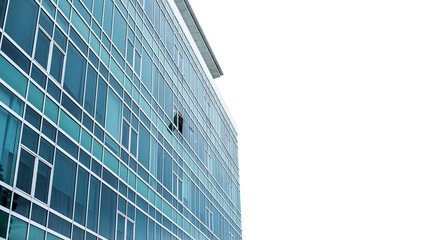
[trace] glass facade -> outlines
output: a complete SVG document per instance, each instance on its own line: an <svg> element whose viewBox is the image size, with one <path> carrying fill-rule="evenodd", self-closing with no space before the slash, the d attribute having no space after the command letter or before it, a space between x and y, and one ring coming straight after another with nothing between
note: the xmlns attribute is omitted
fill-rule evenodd
<svg viewBox="0 0 428 240"><path fill-rule="evenodd" d="M212 78L190 37L173 0L0 0L0 239L99 239L138 240L215 239L242 240L237 133L211 83Z"/></svg>

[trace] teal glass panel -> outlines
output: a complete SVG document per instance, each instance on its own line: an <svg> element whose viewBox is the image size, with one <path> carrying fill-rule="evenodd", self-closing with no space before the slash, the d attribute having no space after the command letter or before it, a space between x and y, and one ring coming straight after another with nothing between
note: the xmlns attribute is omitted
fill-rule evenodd
<svg viewBox="0 0 428 240"><path fill-rule="evenodd" d="M105 82L102 79L98 79L97 95L96 108L96 113L95 118L97 122L101 124L101 126L104 126L105 117L106 105L107 86Z"/></svg>
<svg viewBox="0 0 428 240"><path fill-rule="evenodd" d="M37 18L38 7L36 3L32 0L21 0L19 1L9 1L9 5L7 18L6 23L5 30L24 50L31 56L36 24Z"/></svg>
<svg viewBox="0 0 428 240"><path fill-rule="evenodd" d="M70 44L68 50L66 64L64 79L64 88L78 103L82 104L83 96L83 91L85 74L86 62L83 57L74 46Z"/></svg>
<svg viewBox="0 0 428 240"><path fill-rule="evenodd" d="M12 185L15 170L15 166L18 148L21 125L20 121L19 121L9 113L0 106L0 177L6 184Z"/></svg>
<svg viewBox="0 0 428 240"><path fill-rule="evenodd" d="M2 51L14 62L23 70L27 73L29 73L30 67L30 60L13 44L7 38L3 38L3 42L1 48Z"/></svg>
<svg viewBox="0 0 428 240"><path fill-rule="evenodd" d="M9 235L8 239L11 240L19 240L26 239L27 233L27 223L13 216L12 216L10 220L9 231Z"/></svg>
<svg viewBox="0 0 428 240"><path fill-rule="evenodd" d="M50 233L47 233L47 237L46 240L64 240Z"/></svg>
<svg viewBox="0 0 428 240"><path fill-rule="evenodd" d="M8 1L4 0L0 1L0 28L3 28L3 25L5 17L6 10L7 4ZM1 234L0 236L1 238Z"/></svg>
<svg viewBox="0 0 428 240"><path fill-rule="evenodd" d="M50 175L51 169L47 165L40 161L39 160L38 166L37 177L35 189L35 197L42 201L42 202L47 203L48 198L48 194L50 183Z"/></svg>
<svg viewBox="0 0 428 240"><path fill-rule="evenodd" d="M92 138L91 136L86 130L82 129L81 144L86 150L91 151Z"/></svg>
<svg viewBox="0 0 428 240"><path fill-rule="evenodd" d="M100 222L99 231L100 235L109 239L115 239L116 214L116 210L117 194L107 186L103 184L102 186L102 190L100 210Z"/></svg>
<svg viewBox="0 0 428 240"><path fill-rule="evenodd" d="M54 146L47 141L42 137L40 141L39 150L39 156L51 163L53 163L54 147Z"/></svg>
<svg viewBox="0 0 428 240"><path fill-rule="evenodd" d="M70 238L71 234L71 223L56 215L51 212L49 214L49 218L48 227L56 232L61 234L62 235L68 237L66 238Z"/></svg>
<svg viewBox="0 0 428 240"><path fill-rule="evenodd" d="M120 240L124 240L125 228L125 220L123 216L122 218L122 216L118 214L117 219L117 229L116 227L117 234L117 238L115 239Z"/></svg>
<svg viewBox="0 0 428 240"><path fill-rule="evenodd" d="M61 152L57 150L56 155L54 167L54 172L52 185L51 202L51 207L61 213L70 218L72 217L73 204L76 166L76 163L75 163Z"/></svg>
<svg viewBox="0 0 428 240"><path fill-rule="evenodd" d="M46 32L51 36L52 36L53 28L54 25L52 21L47 15L44 11L40 11L39 23Z"/></svg>
<svg viewBox="0 0 428 240"><path fill-rule="evenodd" d="M18 170L16 186L25 192L29 194L31 194L31 190L33 175L35 157L23 150L21 152Z"/></svg>
<svg viewBox="0 0 428 240"><path fill-rule="evenodd" d="M9 215L7 213L0 210L0 237L5 238L6 238L8 223L8 219Z"/></svg>
<svg viewBox="0 0 428 240"><path fill-rule="evenodd" d="M4 86L0 84L0 101L10 108L15 112L21 116L22 116L23 112L23 108L24 104L22 100L21 100L14 94Z"/></svg>
<svg viewBox="0 0 428 240"><path fill-rule="evenodd" d="M44 226L46 226L47 212L48 211L33 203L32 206L31 220L32 220Z"/></svg>
<svg viewBox="0 0 428 240"><path fill-rule="evenodd" d="M71 21L73 25L86 41L89 42L89 35L90 31L87 25L85 24L83 19L73 10L72 18Z"/></svg>
<svg viewBox="0 0 428 240"><path fill-rule="evenodd" d="M104 16L103 27L104 31L106 32L108 36L111 36L112 21L113 7L113 2L110 0L105 0L104 12Z"/></svg>
<svg viewBox="0 0 428 240"><path fill-rule="evenodd" d="M67 0L58 0L58 6L68 19L70 17L70 13L71 7Z"/></svg>
<svg viewBox="0 0 428 240"><path fill-rule="evenodd" d="M55 32L54 39L57 44L65 51L65 48L67 43L67 39L64 34L60 31L58 27L55 27Z"/></svg>
<svg viewBox="0 0 428 240"><path fill-rule="evenodd" d="M103 7L94 7L93 10L93 15L100 25L102 23ZM94 0L94 6L103 6L103 4L104 0Z"/></svg>
<svg viewBox="0 0 428 240"><path fill-rule="evenodd" d="M37 84L44 89L46 86L46 76L37 66L33 64L33 67L31 69L31 78L35 80Z"/></svg>
<svg viewBox="0 0 428 240"><path fill-rule="evenodd" d="M107 107L106 129L116 140L120 142L121 121L122 111L122 102L120 98L109 88L108 94Z"/></svg>
<svg viewBox="0 0 428 240"><path fill-rule="evenodd" d="M90 186L88 201L87 225L88 228L94 231L97 231L98 215L100 188L100 181L95 178L95 177L91 175Z"/></svg>
<svg viewBox="0 0 428 240"><path fill-rule="evenodd" d="M51 120L55 123L59 122L58 121L58 110L59 108L50 98L46 97L45 108L44 114Z"/></svg>
<svg viewBox="0 0 428 240"><path fill-rule="evenodd" d="M44 240L45 235L45 231L44 231L41 229L32 225L31 224L29 232L29 236L28 239L31 240Z"/></svg>
<svg viewBox="0 0 428 240"><path fill-rule="evenodd" d="M135 230L135 240L147 240L147 216L141 212L139 211L137 211L136 216L136 220L135 225L137 226Z"/></svg>
<svg viewBox="0 0 428 240"><path fill-rule="evenodd" d="M112 38L113 42L116 46L122 55L125 56L126 40L126 29L127 25L125 20L117 8L114 8L114 15L113 32L113 36Z"/></svg>
<svg viewBox="0 0 428 240"><path fill-rule="evenodd" d="M119 162L110 152L105 149L104 150L104 164L111 170L115 173L118 174L119 166Z"/></svg>
<svg viewBox="0 0 428 240"><path fill-rule="evenodd" d="M75 221L83 225L85 224L86 216L86 206L88 187L89 176L87 171L80 167L79 166L77 182L76 195L75 205L74 220Z"/></svg>
<svg viewBox="0 0 428 240"><path fill-rule="evenodd" d="M43 111L43 104L44 96L43 92L39 89L34 84L30 82L28 94L28 99L39 111Z"/></svg>
<svg viewBox="0 0 428 240"><path fill-rule="evenodd" d="M39 30L37 39L35 55L35 58L43 68L47 69L48 58L49 54L49 49L50 41L48 37L41 31Z"/></svg>
<svg viewBox="0 0 428 240"><path fill-rule="evenodd" d="M50 0L42 0L42 5L47 11L50 15L50 16L54 17L55 15L55 7L51 2Z"/></svg>
<svg viewBox="0 0 428 240"><path fill-rule="evenodd" d="M74 121L71 117L62 110L60 112L60 118L59 125L63 130L67 132L67 134L71 136L72 138L78 142L79 142L80 132L80 128L79 124Z"/></svg>
<svg viewBox="0 0 428 240"><path fill-rule="evenodd" d="M27 78L13 66L2 56L0 54L0 69L2 69L2 71L0 71L0 78L1 78L16 91L22 96L24 97L26 96L27 84Z"/></svg>
<svg viewBox="0 0 428 240"><path fill-rule="evenodd" d="M97 75L96 71L92 67L88 65L87 75L86 79L85 94L84 107L87 112L92 116L94 116L95 104L96 89L97 79Z"/></svg>
<svg viewBox="0 0 428 240"><path fill-rule="evenodd" d="M102 156L103 148L102 146L98 141L94 140L93 143L93 150L92 152L95 157L100 160L102 160Z"/></svg>
<svg viewBox="0 0 428 240"><path fill-rule="evenodd" d="M142 68L141 77L142 81L146 87L146 88L150 90L152 85L151 83L152 79L152 61L150 57L145 50L143 50L142 63Z"/></svg>
<svg viewBox="0 0 428 240"><path fill-rule="evenodd" d="M57 48L58 47L54 46L52 52L52 57L50 69L50 74L59 82L61 81L63 65L64 56L63 55Z"/></svg>

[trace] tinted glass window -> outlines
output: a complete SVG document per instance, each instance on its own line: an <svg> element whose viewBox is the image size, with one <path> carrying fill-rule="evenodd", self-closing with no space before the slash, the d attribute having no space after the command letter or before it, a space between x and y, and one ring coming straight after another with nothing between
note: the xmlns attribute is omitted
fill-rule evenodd
<svg viewBox="0 0 428 240"><path fill-rule="evenodd" d="M50 41L48 37L43 33L39 30L37 39L35 55L35 59L39 62L40 65L46 69L47 69L48 58L49 54L49 49Z"/></svg>
<svg viewBox="0 0 428 240"><path fill-rule="evenodd" d="M38 7L34 0L21 0L19 1L9 1L9 7L5 29L8 34L30 55L31 55L34 38L36 21L37 21L37 15Z"/></svg>
<svg viewBox="0 0 428 240"><path fill-rule="evenodd" d="M44 202L47 203L49 186L50 186L50 175L51 169L47 165L40 161L39 160L38 166L36 183L35 190L35 197Z"/></svg>
<svg viewBox="0 0 428 240"><path fill-rule="evenodd" d="M54 169L53 181L51 199L51 207L61 213L70 218L71 218L73 206L75 178L76 164L70 159L61 152L57 150L56 155Z"/></svg>
<svg viewBox="0 0 428 240"><path fill-rule="evenodd" d="M77 50L74 46L70 44L68 50L66 64L64 80L64 89L77 101L82 104L85 71L86 62L81 54Z"/></svg>
<svg viewBox="0 0 428 240"><path fill-rule="evenodd" d="M5 183L12 185L13 181L13 177L15 170L15 165L18 148L19 139L20 131L20 122L14 117L2 108L0 106L0 164L2 167L2 171L0 171L0 176L2 176Z"/></svg>
<svg viewBox="0 0 428 240"><path fill-rule="evenodd" d="M32 179L33 177L34 164L35 158L30 154L23 150L21 152L19 165L16 186L22 190L29 194L31 194Z"/></svg>

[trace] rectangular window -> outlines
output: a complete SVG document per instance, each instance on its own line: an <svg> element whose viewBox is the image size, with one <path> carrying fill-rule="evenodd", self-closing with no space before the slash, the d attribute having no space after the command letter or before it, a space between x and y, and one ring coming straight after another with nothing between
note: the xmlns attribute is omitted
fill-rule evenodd
<svg viewBox="0 0 428 240"><path fill-rule="evenodd" d="M52 187L51 202L51 207L61 213L70 218L72 217L74 195L74 191L76 170L76 163L75 163L65 155L61 152L57 150L56 155L54 166L54 171Z"/></svg>
<svg viewBox="0 0 428 240"><path fill-rule="evenodd" d="M51 168L39 160L38 165L37 176L35 190L35 194L34 192L35 197L42 201L42 202L47 203L48 197L48 192L50 184L50 178Z"/></svg>
<svg viewBox="0 0 428 240"><path fill-rule="evenodd" d="M31 195L31 191L33 176L35 157L23 150L21 152L18 171L17 180L16 186L25 192Z"/></svg>

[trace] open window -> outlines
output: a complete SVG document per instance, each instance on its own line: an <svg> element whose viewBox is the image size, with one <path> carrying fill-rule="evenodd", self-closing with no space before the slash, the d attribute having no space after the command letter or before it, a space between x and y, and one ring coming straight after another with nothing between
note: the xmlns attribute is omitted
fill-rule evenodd
<svg viewBox="0 0 428 240"><path fill-rule="evenodd" d="M178 111L177 111L174 116L173 123L170 124L169 127L171 131L178 129L178 130L182 135L183 133L183 122L184 122L182 114Z"/></svg>

